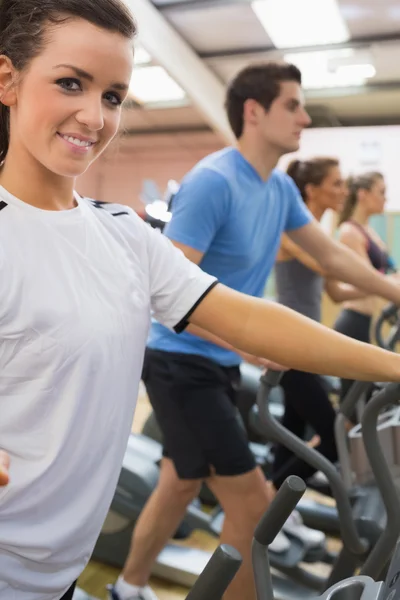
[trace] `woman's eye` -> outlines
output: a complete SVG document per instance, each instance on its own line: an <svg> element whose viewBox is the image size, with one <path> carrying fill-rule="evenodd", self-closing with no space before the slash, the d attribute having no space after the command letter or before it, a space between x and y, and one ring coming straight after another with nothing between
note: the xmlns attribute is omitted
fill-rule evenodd
<svg viewBox="0 0 400 600"><path fill-rule="evenodd" d="M106 100L116 107L121 105L122 104L122 100L120 96L118 94L111 92L106 94L105 95Z"/></svg>
<svg viewBox="0 0 400 600"><path fill-rule="evenodd" d="M71 92L75 92L82 91L82 87L81 83L78 79L72 78L63 78L56 82L63 90ZM104 97L108 103L109 102L112 106L117 107L122 104L122 99L119 94L113 92L109 92L104 95Z"/></svg>
<svg viewBox="0 0 400 600"><path fill-rule="evenodd" d="M57 81L57 84L61 87L67 91L80 91L81 89L81 85L79 80L72 78L65 78Z"/></svg>

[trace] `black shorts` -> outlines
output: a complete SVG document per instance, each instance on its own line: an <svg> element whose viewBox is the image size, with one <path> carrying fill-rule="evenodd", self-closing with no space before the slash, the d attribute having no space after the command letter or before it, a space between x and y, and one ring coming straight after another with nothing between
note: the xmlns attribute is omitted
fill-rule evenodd
<svg viewBox="0 0 400 600"><path fill-rule="evenodd" d="M240 382L240 372L238 367L223 367L208 359L200 356L146 349L143 377L147 392L163 436L164 444L164 455L173 461L179 477L183 479L204 479L213 473L223 476L231 476L243 474L254 469L256 464L249 447L246 431L240 422L235 404L236 391Z"/></svg>

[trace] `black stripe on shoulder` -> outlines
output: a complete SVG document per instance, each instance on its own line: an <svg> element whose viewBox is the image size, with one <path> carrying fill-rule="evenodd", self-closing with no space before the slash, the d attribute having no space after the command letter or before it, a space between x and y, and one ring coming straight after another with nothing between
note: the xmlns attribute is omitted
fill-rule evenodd
<svg viewBox="0 0 400 600"><path fill-rule="evenodd" d="M106 206L111 206L112 204L108 202L99 201L93 200L91 200L92 205L96 208L102 209ZM125 215L129 216L130 213L127 211L123 211L115 213L108 211L111 216L117 217Z"/></svg>
<svg viewBox="0 0 400 600"><path fill-rule="evenodd" d="M187 328L189 324L189 318L204 299L219 283L219 281L214 281L208 289L201 296L190 310L178 324L174 327L174 331L179 334L183 332Z"/></svg>
<svg viewBox="0 0 400 600"><path fill-rule="evenodd" d="M128 215L128 217L130 213L126 211L125 213L125 211L123 212L116 213L112 213L111 212L112 216L116 217L124 215Z"/></svg>
<svg viewBox="0 0 400 600"><path fill-rule="evenodd" d="M3 201L1 201L0 204L0 211L1 211L6 207L9 205Z"/></svg>

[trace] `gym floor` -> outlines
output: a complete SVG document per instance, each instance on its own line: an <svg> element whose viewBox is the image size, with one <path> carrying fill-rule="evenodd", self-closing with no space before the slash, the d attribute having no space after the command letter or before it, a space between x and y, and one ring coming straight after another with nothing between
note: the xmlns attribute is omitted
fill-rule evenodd
<svg viewBox="0 0 400 600"><path fill-rule="evenodd" d="M107 600L106 585L115 581L119 574L119 570L96 562L92 561L82 575L79 581L79 586L89 594L100 600ZM184 600L188 592L186 588L158 579L151 579L151 586L157 594L160 600ZM218 541L208 534L200 531L195 531L190 537L181 544L200 548L211 552L218 546ZM144 389L141 389L139 396L133 427L133 432L140 432L143 424L149 414L150 408ZM321 575L326 575L326 566L321 564L315 564L311 570ZM322 496L307 492L307 495L329 504L331 502ZM341 546L337 541L333 540L329 544L330 550L337 550Z"/></svg>

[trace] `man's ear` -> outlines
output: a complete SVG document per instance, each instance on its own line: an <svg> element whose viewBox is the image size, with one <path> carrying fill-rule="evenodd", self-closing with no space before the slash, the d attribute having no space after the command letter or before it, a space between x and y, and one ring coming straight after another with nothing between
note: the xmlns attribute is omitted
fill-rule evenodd
<svg viewBox="0 0 400 600"><path fill-rule="evenodd" d="M0 55L0 102L4 105L10 107L15 104L16 100L16 94L15 83L17 78L16 73L11 61L8 57L4 55Z"/></svg>
<svg viewBox="0 0 400 600"><path fill-rule="evenodd" d="M247 99L244 103L243 109L243 113L244 121L250 123L254 125L257 124L261 115L265 114L265 110L256 100L252 99Z"/></svg>

